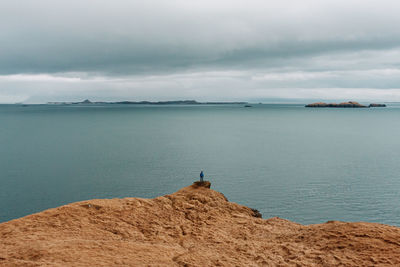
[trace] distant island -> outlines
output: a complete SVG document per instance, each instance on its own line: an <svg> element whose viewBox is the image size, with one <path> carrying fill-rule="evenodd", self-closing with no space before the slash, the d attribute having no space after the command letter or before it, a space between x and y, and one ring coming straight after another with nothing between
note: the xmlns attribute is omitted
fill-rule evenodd
<svg viewBox="0 0 400 267"><path fill-rule="evenodd" d="M380 104L372 103L367 106L354 101L347 101L349 102L335 103L330 103L318 102L310 104L305 105L305 107L320 108L361 108L380 107L386 107L386 105L384 104Z"/></svg>
<svg viewBox="0 0 400 267"><path fill-rule="evenodd" d="M195 100L185 100L163 101L129 101L107 102L93 102L87 99L81 102L47 102L48 105L81 105L102 104L117 104L138 105L211 105L232 104L248 104L248 102L198 102Z"/></svg>

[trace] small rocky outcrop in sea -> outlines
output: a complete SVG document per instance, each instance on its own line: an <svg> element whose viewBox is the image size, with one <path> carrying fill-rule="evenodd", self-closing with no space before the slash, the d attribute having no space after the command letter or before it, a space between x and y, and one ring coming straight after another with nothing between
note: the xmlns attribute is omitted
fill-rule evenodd
<svg viewBox="0 0 400 267"><path fill-rule="evenodd" d="M368 106L371 107L386 107L386 104L382 104L372 103Z"/></svg>
<svg viewBox="0 0 400 267"><path fill-rule="evenodd" d="M363 105L355 101L347 101L349 102L336 103L332 103L318 102L310 104L308 104L304 107L316 107L318 108L322 107L341 108L359 108L378 107L386 107L386 105L384 104L370 104L369 106Z"/></svg>

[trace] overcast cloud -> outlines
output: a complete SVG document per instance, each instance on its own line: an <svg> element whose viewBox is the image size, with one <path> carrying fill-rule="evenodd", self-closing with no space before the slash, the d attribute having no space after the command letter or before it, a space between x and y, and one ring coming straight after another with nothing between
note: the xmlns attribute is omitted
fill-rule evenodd
<svg viewBox="0 0 400 267"><path fill-rule="evenodd" d="M256 101L306 99L341 99L391 101L400 101L400 2L395 0L327 0L233 1L198 1L180 0L157 1L49 0L1 0L0 5L0 102L22 102L73 101L89 98L93 100L157 100L180 99L215 100L245 100Z"/></svg>

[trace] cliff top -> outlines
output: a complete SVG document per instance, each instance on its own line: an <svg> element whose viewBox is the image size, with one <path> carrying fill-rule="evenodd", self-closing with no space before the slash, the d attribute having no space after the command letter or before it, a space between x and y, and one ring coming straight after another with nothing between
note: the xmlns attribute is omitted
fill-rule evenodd
<svg viewBox="0 0 400 267"><path fill-rule="evenodd" d="M133 198L115 199L95 199L70 204L0 224L0 266L13 266L17 265L32 266L46 265L51 266L96 266L138 265L197 266L232 266L279 265L324 266L338 265L355 266L400 265L400 228L396 227L372 223L350 223L334 221L316 225L302 225L279 218L261 219L255 211L247 207L228 201L223 194L208 188L209 182L185 187L172 194L152 199Z"/></svg>

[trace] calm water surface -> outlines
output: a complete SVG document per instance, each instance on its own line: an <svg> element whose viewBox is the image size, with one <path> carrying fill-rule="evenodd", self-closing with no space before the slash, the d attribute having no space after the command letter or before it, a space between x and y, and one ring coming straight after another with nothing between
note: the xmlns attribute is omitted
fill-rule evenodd
<svg viewBox="0 0 400 267"><path fill-rule="evenodd" d="M62 106L37 105L24 107L19 105L0 105L0 222L5 221L71 202L95 198L145 197L150 198L170 193L192 183L203 169L213 188L224 193L229 200L260 210L265 218L277 216L305 224L318 223L333 220L378 222L400 226L400 106L390 105L386 108L356 109L307 109L300 105L254 105L251 109L238 105L200 106L126 106L122 105Z"/></svg>

